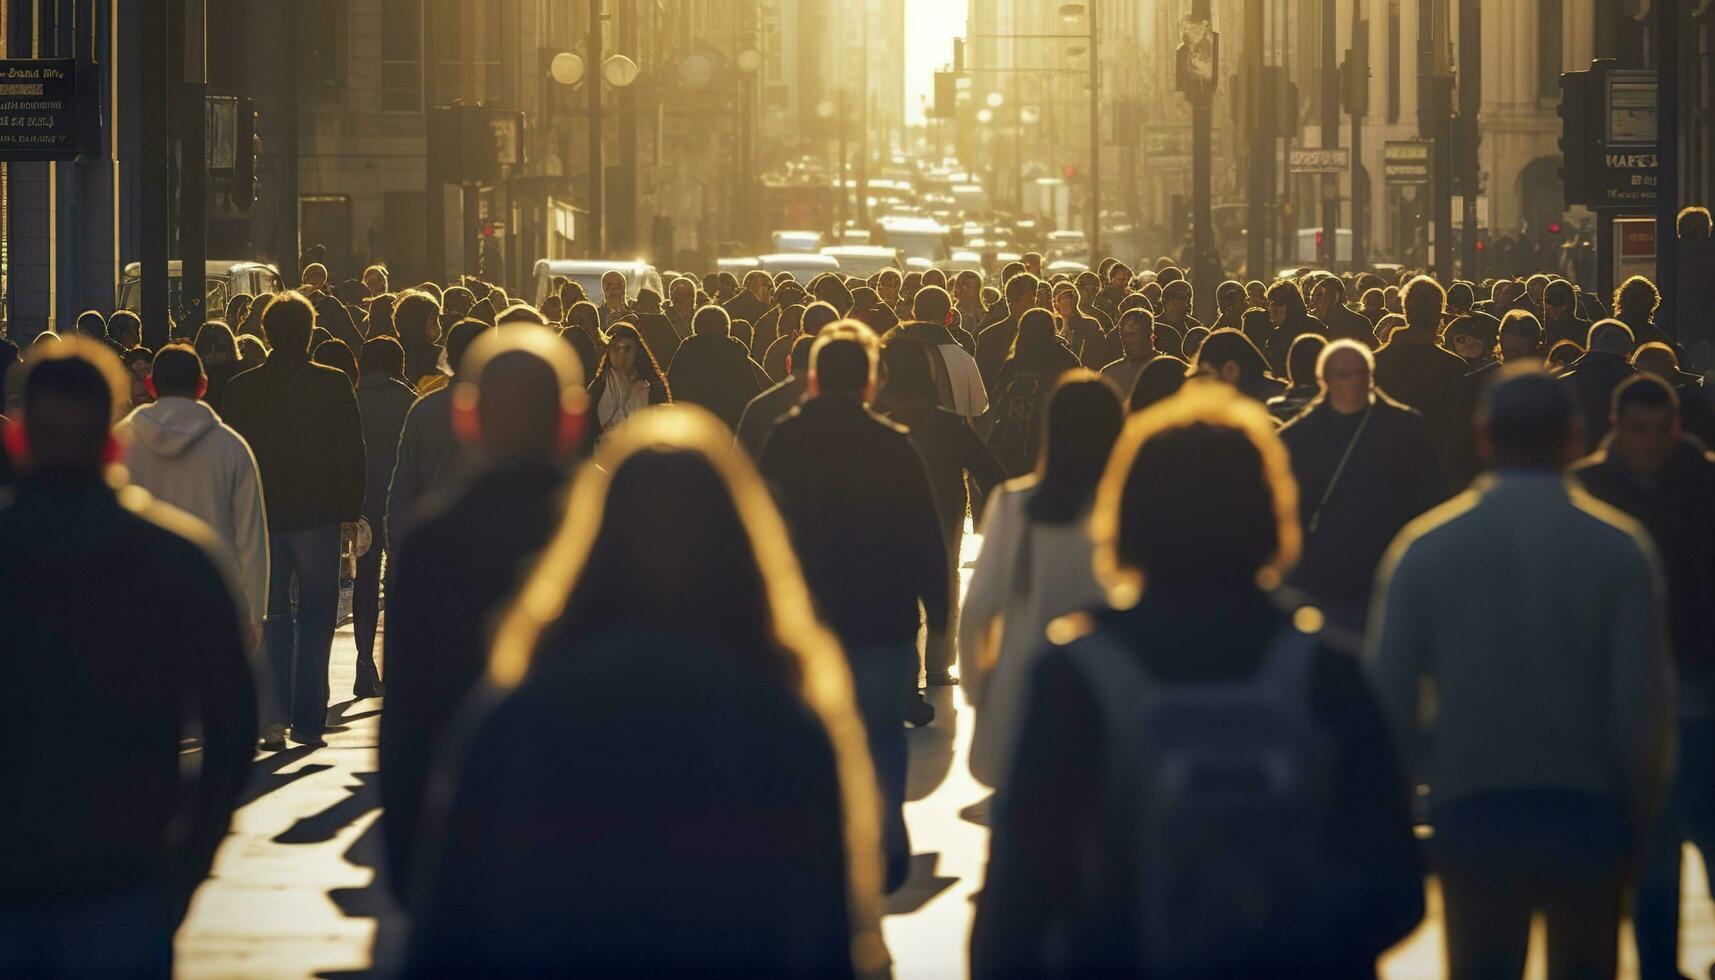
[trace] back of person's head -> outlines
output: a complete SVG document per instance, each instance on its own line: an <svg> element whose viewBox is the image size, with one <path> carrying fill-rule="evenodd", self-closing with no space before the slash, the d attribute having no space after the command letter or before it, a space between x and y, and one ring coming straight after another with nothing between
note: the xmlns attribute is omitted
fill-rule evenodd
<svg viewBox="0 0 1715 980"><path fill-rule="evenodd" d="M1605 319L1592 324L1587 335L1587 349L1592 352L1615 354L1630 357L1635 345L1635 336L1630 327L1617 319Z"/></svg>
<svg viewBox="0 0 1715 980"><path fill-rule="evenodd" d="M168 344L155 354L150 371L150 383L156 398L178 397L194 399L200 398L207 384L202 363L193 347L182 344Z"/></svg>
<svg viewBox="0 0 1715 980"><path fill-rule="evenodd" d="M325 265L319 262L312 262L304 267L300 281L307 286L316 287L325 286L329 279L329 272Z"/></svg>
<svg viewBox="0 0 1715 980"><path fill-rule="evenodd" d="M1568 367L1578 360L1585 352L1584 348L1571 339L1563 339L1555 343L1550 349L1545 359L1547 365L1552 368L1563 368Z"/></svg>
<svg viewBox="0 0 1715 980"><path fill-rule="evenodd" d="M245 334L235 338L238 355L239 363L244 365L253 366L260 363L266 359L267 351L263 341L258 337L252 334Z"/></svg>
<svg viewBox="0 0 1715 980"><path fill-rule="evenodd" d="M1032 521L1056 525L1068 524L1087 513L1094 499L1096 488L1123 423L1124 412L1111 385L1093 372L1082 369L1064 373L1052 391L1046 408L1037 487L1026 507Z"/></svg>
<svg viewBox="0 0 1715 980"><path fill-rule="evenodd" d="M809 305L804 311L801 322L801 328L804 333L813 337L830 324L840 320L840 315L834 307L824 302L819 301Z"/></svg>
<svg viewBox="0 0 1715 980"><path fill-rule="evenodd" d="M1469 282L1461 280L1454 283L1446 292L1446 306L1453 309L1469 309L1475 302L1474 289Z"/></svg>
<svg viewBox="0 0 1715 980"><path fill-rule="evenodd" d="M220 321L209 321L200 329L194 342L195 350L205 365L221 363L236 363L240 357L233 332L227 324Z"/></svg>
<svg viewBox="0 0 1715 980"><path fill-rule="evenodd" d="M1180 300L1189 304L1194 296L1191 283L1183 279L1175 279L1162 287L1162 299L1163 303L1174 300Z"/></svg>
<svg viewBox="0 0 1715 980"><path fill-rule="evenodd" d="M1025 311L1018 321L1017 332L1008 358L1033 366L1042 366L1053 356L1054 348L1058 343L1053 316L1049 311L1039 308L1032 308Z"/></svg>
<svg viewBox="0 0 1715 980"><path fill-rule="evenodd" d="M345 342L336 338L330 338L316 344L312 359L316 364L337 369L346 375L349 381L355 386L359 379L359 370L356 356Z"/></svg>
<svg viewBox="0 0 1715 980"><path fill-rule="evenodd" d="M1130 418L1101 480L1092 521L1098 566L1117 604L1128 604L1141 588L1216 590L1274 586L1297 559L1300 546L1296 488L1286 452L1265 409L1220 385L1192 384L1176 395Z"/></svg>
<svg viewBox="0 0 1715 980"><path fill-rule="evenodd" d="M1316 384L1317 380L1317 362L1328 342L1319 334L1309 333L1300 336L1293 341L1289 349L1287 366L1289 381L1295 386Z"/></svg>
<svg viewBox="0 0 1715 980"><path fill-rule="evenodd" d="M521 323L502 330L486 331L467 350L452 394L455 424L462 439L479 447L490 460L551 459L575 449L587 400L584 369L570 348L546 327Z"/></svg>
<svg viewBox="0 0 1715 980"><path fill-rule="evenodd" d="M108 336L114 341L124 347L135 347L141 343L141 318L132 310L119 310L112 315L107 324Z"/></svg>
<svg viewBox="0 0 1715 980"><path fill-rule="evenodd" d="M1284 307L1289 318L1305 312L1304 299L1297 283L1289 279L1276 280L1266 291L1265 298L1271 304Z"/></svg>
<svg viewBox="0 0 1715 980"><path fill-rule="evenodd" d="M383 377L404 381L405 356L402 347L393 337L377 336L369 339L364 343L359 360L360 378Z"/></svg>
<svg viewBox="0 0 1715 980"><path fill-rule="evenodd" d="M1651 342L1640 345L1631 355L1630 362L1637 370L1670 381L1679 374L1679 364L1677 354L1671 346L1660 342Z"/></svg>
<svg viewBox="0 0 1715 980"><path fill-rule="evenodd" d="M1654 314L1660 303L1660 294L1653 282L1646 277L1639 275L1632 275L1615 292L1614 307L1618 317L1648 321Z"/></svg>
<svg viewBox="0 0 1715 980"><path fill-rule="evenodd" d="M110 429L129 400L130 382L116 355L105 345L91 340L30 345L15 377L21 392L14 408L21 417L12 421L21 424L22 445L9 440L8 447L17 463L27 471L42 473L95 473L114 456Z"/></svg>
<svg viewBox="0 0 1715 980"><path fill-rule="evenodd" d="M1224 328L1212 332L1199 349L1196 366L1200 370L1206 370L1218 379L1223 376L1223 367L1228 364L1236 364L1238 369L1237 381L1241 383L1256 381L1267 373L1267 361L1251 340L1240 329Z"/></svg>
<svg viewBox="0 0 1715 980"><path fill-rule="evenodd" d="M1628 378L1616 387L1611 397L1611 417L1617 421L1628 408L1634 407L1655 410L1671 409L1676 415L1680 408L1681 401L1677 391L1666 381L1652 373L1639 373Z"/></svg>
<svg viewBox="0 0 1715 980"><path fill-rule="evenodd" d="M1576 302L1576 292L1571 283L1563 279L1553 279L1544 287L1543 298L1545 303L1551 303L1558 307L1570 307Z"/></svg>
<svg viewBox="0 0 1715 980"><path fill-rule="evenodd" d="M1127 410L1133 413L1141 411L1175 394L1183 387L1190 365L1183 359L1162 353L1146 362L1136 378L1131 391L1127 395Z"/></svg>
<svg viewBox="0 0 1715 980"><path fill-rule="evenodd" d="M1245 290L1243 285L1235 280L1225 280L1217 288L1216 294L1218 307L1224 308L1240 306L1245 302Z"/></svg>
<svg viewBox="0 0 1715 980"><path fill-rule="evenodd" d="M445 348L445 352L448 365L456 375L460 370L466 354L477 339L493 328L485 322L472 318L467 318L457 322L447 331Z"/></svg>
<svg viewBox="0 0 1715 980"><path fill-rule="evenodd" d="M844 320L824 328L818 333L810 354L810 376L813 389L818 394L837 394L860 397L869 390L875 379L878 355L876 335L860 321Z"/></svg>
<svg viewBox="0 0 1715 980"><path fill-rule="evenodd" d="M786 363L787 372L802 381L806 377L811 353L816 337L807 333L799 335L793 342L789 350Z"/></svg>
<svg viewBox="0 0 1715 980"><path fill-rule="evenodd" d="M403 342L422 343L440 340L440 320L442 309L429 294L416 290L411 290L400 295L395 302L392 317L394 329ZM461 316L471 308L467 304L462 311L450 306L445 311L453 316ZM448 293L462 290L461 286Z"/></svg>
<svg viewBox="0 0 1715 980"><path fill-rule="evenodd" d="M1683 207L1676 217L1676 234L1680 241L1690 243L1702 243L1710 240L1712 231L1711 214L1708 208L1696 205Z"/></svg>
<svg viewBox="0 0 1715 980"><path fill-rule="evenodd" d="M310 342L315 322L315 310L303 294L296 291L289 291L277 295L266 311L262 325L270 350L301 358L307 357L310 351Z"/></svg>
<svg viewBox="0 0 1715 980"><path fill-rule="evenodd" d="M1534 347L1541 342L1543 331L1541 323L1535 315L1528 310L1516 309L1508 311L1501 319L1498 333L1502 337L1517 337Z"/></svg>
<svg viewBox="0 0 1715 980"><path fill-rule="evenodd" d="M446 290L440 304L446 314L454 317L461 318L468 314L478 300L472 290L464 286L453 286ZM397 310L395 316L397 322ZM409 295L409 291L404 295Z"/></svg>
<svg viewBox="0 0 1715 980"><path fill-rule="evenodd" d="M107 322L99 311L87 310L77 316L74 326L74 331L81 335L97 339L105 339L108 335Z"/></svg>
<svg viewBox="0 0 1715 980"><path fill-rule="evenodd" d="M1438 327L1443 310L1447 304L1446 294L1438 282L1426 276L1417 276L1408 283L1402 295L1402 302L1408 329L1429 330Z"/></svg>
<svg viewBox="0 0 1715 980"><path fill-rule="evenodd" d="M1008 304L1014 307L1032 302L1035 298L1040 281L1037 277L1027 272L1021 272L1005 281L1005 293Z"/></svg>
<svg viewBox="0 0 1715 980"><path fill-rule="evenodd" d="M913 299L912 313L916 320L938 324L944 323L952 308L951 298L946 291L938 286L924 286L918 290Z"/></svg>
<svg viewBox="0 0 1715 980"><path fill-rule="evenodd" d="M536 308L524 303L514 303L499 314L496 319L496 326L502 326L519 323L539 326L547 326L548 321Z"/></svg>
<svg viewBox="0 0 1715 980"><path fill-rule="evenodd" d="M1532 365L1505 365L1480 395L1476 416L1479 448L1496 469L1537 469L1560 470L1574 458L1581 444L1581 421L1565 387L1542 368Z"/></svg>
<svg viewBox="0 0 1715 980"><path fill-rule="evenodd" d="M695 336L729 337L731 332L731 318L723 307L711 304L697 310L692 319L692 331Z"/></svg>

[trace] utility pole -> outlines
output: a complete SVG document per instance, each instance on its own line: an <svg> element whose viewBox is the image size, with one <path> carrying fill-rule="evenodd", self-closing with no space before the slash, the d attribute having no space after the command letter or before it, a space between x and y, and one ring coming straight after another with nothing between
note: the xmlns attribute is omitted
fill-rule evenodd
<svg viewBox="0 0 1715 980"><path fill-rule="evenodd" d="M1101 213L1101 149L1100 96L1099 21L1097 0L1086 0L1090 73L1090 159L1088 177L1088 257L1092 264L1099 261L1102 244ZM1208 20L1208 0L1196 0L1194 6L1202 11L1202 19Z"/></svg>
<svg viewBox="0 0 1715 980"><path fill-rule="evenodd" d="M1421 0L1419 12L1419 128L1421 137L1433 141L1432 164L1430 270L1444 284L1451 281L1451 83L1448 44L1448 0Z"/></svg>
<svg viewBox="0 0 1715 980"><path fill-rule="evenodd" d="M601 0L589 0L590 17L587 47L588 60L584 82L587 90L589 123L589 164L588 185L589 189L590 259L600 258L605 250L604 231L604 203L602 91L602 57L603 53L602 28L603 17Z"/></svg>
<svg viewBox="0 0 1715 980"><path fill-rule="evenodd" d="M861 67L859 91L862 108L860 117L857 165L857 196L856 209L859 223L867 229L870 221L868 201L868 182L870 106L871 96L869 85L870 23L872 12L867 6L860 5L859 14L861 22L859 58Z"/></svg>
<svg viewBox="0 0 1715 980"><path fill-rule="evenodd" d="M183 15L184 49L183 81L175 99L176 135L180 143L179 218L181 277L179 336L195 337L206 319L207 201L206 120L207 73L206 16L205 0L174 0Z"/></svg>
<svg viewBox="0 0 1715 980"><path fill-rule="evenodd" d="M425 257L429 280L436 283L445 282L447 271L445 177L439 170L437 154L431 150L425 156ZM420 90L426 132L433 124L437 82L439 78L439 47L436 20L426 1L420 5L421 65Z"/></svg>
<svg viewBox="0 0 1715 980"><path fill-rule="evenodd" d="M1214 299L1215 281L1220 273L1214 256L1212 210L1212 121L1213 95L1218 75L1218 39L1212 30L1210 0L1194 0L1191 16L1185 24L1185 35L1177 52L1176 79L1178 89L1184 94L1192 109L1193 253L1189 273L1195 289L1193 296L1198 315L1207 319Z"/></svg>
<svg viewBox="0 0 1715 980"><path fill-rule="evenodd" d="M172 13L165 2L139 4L135 10L139 21L138 46L140 57L139 104L140 129L139 182L142 198L139 208L142 324L143 345L157 350L168 338L170 230L168 183L170 89L168 55Z"/></svg>
<svg viewBox="0 0 1715 980"><path fill-rule="evenodd" d="M838 167L839 193L836 200L838 226L836 230L836 242L844 243L850 211L850 198L853 190L849 166L849 138L850 114L847 89L842 85L837 96L838 146Z"/></svg>
<svg viewBox="0 0 1715 980"><path fill-rule="evenodd" d="M1336 0L1323 0L1320 20L1321 74L1321 144L1324 149L1337 149L1339 145L1340 103L1339 77L1336 59ZM1323 269L1334 269L1337 263L1337 244L1340 219L1339 178L1338 173L1325 173L1320 176L1322 196L1322 233L1318 261Z"/></svg>
<svg viewBox="0 0 1715 980"><path fill-rule="evenodd" d="M1677 220L1680 175L1679 63L1678 0L1654 0L1651 14L1653 18L1652 59L1657 70L1657 133L1658 179L1656 210L1657 285L1669 318L1668 326L1675 340L1689 345L1694 333L1687 329L1691 311L1679 310Z"/></svg>
<svg viewBox="0 0 1715 980"><path fill-rule="evenodd" d="M1350 72L1347 108L1351 116L1351 164L1350 177L1352 192L1352 256L1355 267L1362 270L1368 267L1368 235L1370 188L1363 162L1363 120L1367 113L1370 71L1369 50L1369 23L1362 15L1362 4L1354 4L1352 46L1348 55Z"/></svg>
<svg viewBox="0 0 1715 980"><path fill-rule="evenodd" d="M1477 264L1479 173L1479 119L1482 89L1481 54L1482 38L1480 1L1476 0L1460 0L1459 48L1459 90L1460 124L1464 135L1460 148L1462 158L1453 162L1461 173L1463 188L1462 198L1461 270L1465 278L1476 281L1480 273Z"/></svg>
<svg viewBox="0 0 1715 980"><path fill-rule="evenodd" d="M1245 51L1247 69L1246 114L1244 121L1249 146L1247 210L1247 275L1253 279L1263 279L1270 222L1268 203L1273 149L1272 126L1273 114L1263 108L1266 99L1272 99L1270 105L1278 104L1277 94L1265 92L1262 83L1264 63L1265 0L1246 0Z"/></svg>
<svg viewBox="0 0 1715 980"><path fill-rule="evenodd" d="M484 49L485 18L474 4L461 4L461 29L460 34L461 68L460 72L462 102L466 107L481 104L479 96L485 86L479 86L478 53ZM467 275L478 276L482 273L482 245L479 239L481 184L467 180L460 183L462 206L461 234L464 270ZM460 144L462 148L464 137L462 113L460 117Z"/></svg>

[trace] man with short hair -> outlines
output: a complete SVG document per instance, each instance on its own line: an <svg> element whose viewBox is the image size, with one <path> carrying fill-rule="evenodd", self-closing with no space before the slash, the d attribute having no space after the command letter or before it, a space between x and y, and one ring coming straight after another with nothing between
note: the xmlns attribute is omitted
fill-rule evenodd
<svg viewBox="0 0 1715 980"><path fill-rule="evenodd" d="M1614 392L1612 430L1597 452L1574 467L1573 473L1590 494L1637 520L1648 531L1659 555L1666 582L1671 639L1678 681L1676 710L1677 754L1666 805L1645 839L1637 886L1634 922L1640 977L1678 977L1681 859L1685 842L1695 844L1708 860L1715 859L1715 789L1708 776L1715 764L1715 456L1682 435L1677 392L1664 380L1642 373L1623 382Z"/></svg>
<svg viewBox="0 0 1715 980"><path fill-rule="evenodd" d="M253 641L259 641L267 609L269 562L267 528L260 471L248 443L201 400L208 381L194 348L183 345L168 345L155 355L148 384L156 399L135 409L114 428L125 450L124 461L132 484L146 489L157 498L206 523L224 547L244 597Z"/></svg>
<svg viewBox="0 0 1715 980"><path fill-rule="evenodd" d="M747 404L762 388L757 379L763 372L750 360L746 346L731 335L731 321L724 307L710 305L698 310L693 321L693 335L681 345L668 372L668 384L675 401L698 404L712 412L730 428L736 428Z"/></svg>
<svg viewBox="0 0 1715 980"><path fill-rule="evenodd" d="M135 487L115 488L104 475L115 451L109 429L127 399L128 381L115 355L97 342L73 340L33 346L17 372L6 442L24 477L0 497L0 615L6 631L0 646L0 679L9 707L0 717L0 783L6 787L0 869L0 976L171 977L174 937L196 889L206 877L251 774L257 728L256 696L237 597L221 569L218 543L203 524ZM192 731L199 737L199 751L187 754L181 741Z"/></svg>
<svg viewBox="0 0 1715 980"><path fill-rule="evenodd" d="M1304 536L1304 554L1288 579L1322 607L1332 625L1346 631L1355 641L1362 636L1378 564L1391 541L1405 524L1445 498L1445 480L1422 416L1376 390L1373 380L1373 353L1360 341L1345 339L1326 344L1315 363L1321 393L1308 409L1286 423L1279 434L1291 454L1292 471L1299 488L1298 504Z"/></svg>
<svg viewBox="0 0 1715 980"><path fill-rule="evenodd" d="M371 298L387 293L389 289L389 275L387 270L383 265L375 264L366 268L362 276L362 283Z"/></svg>
<svg viewBox="0 0 1715 980"><path fill-rule="evenodd" d="M1243 315L1247 307L1247 300L1244 286L1235 280L1228 280L1221 283L1217 290L1217 318L1210 326L1210 330L1225 329L1243 329Z"/></svg>
<svg viewBox="0 0 1715 980"><path fill-rule="evenodd" d="M1128 310L1121 314L1116 328L1123 356L1103 367L1099 373L1115 387L1123 401L1128 401L1137 378L1143 368L1155 355L1153 344L1154 318L1147 308L1139 307Z"/></svg>
<svg viewBox="0 0 1715 980"><path fill-rule="evenodd" d="M451 405L461 443L476 462L472 478L456 495L433 503L398 553L389 596L385 649L387 701L380 732L380 772L388 878L396 898L407 899L424 860L419 844L429 772L459 707L487 668L491 624L529 571L531 557L549 541L563 514L567 467L583 441L588 402L584 371L572 349L547 328L521 324L488 332L472 343L452 387Z"/></svg>
<svg viewBox="0 0 1715 980"><path fill-rule="evenodd" d="M1466 376L1454 418L1454 428L1450 435L1446 464L1450 487L1456 490L1463 489L1481 472L1482 462L1475 441L1475 412L1483 391L1505 365L1542 365L1544 357L1542 346L1542 328L1536 317L1524 310L1513 310L1508 312L1499 325L1499 360L1492 359Z"/></svg>
<svg viewBox="0 0 1715 980"><path fill-rule="evenodd" d="M1373 325L1361 315L1347 308L1345 304L1346 290L1344 283L1338 276L1323 276L1312 291L1311 311L1325 326L1329 341L1344 339L1352 340L1371 348L1375 346Z"/></svg>
<svg viewBox="0 0 1715 980"><path fill-rule="evenodd" d="M1450 976L1517 977L1523 969L1534 914L1545 914L1551 976L1608 977L1615 975L1624 885L1667 773L1673 681L1661 612L1660 571L1644 531L1631 519L1568 484L1564 470L1579 455L1578 416L1565 388L1535 365L1504 368L1478 408L1478 441L1493 470L1477 486L1407 526L1383 563L1368 649L1372 677L1413 785L1427 784L1433 855L1443 889Z"/></svg>
<svg viewBox="0 0 1715 980"><path fill-rule="evenodd" d="M362 516L367 465L360 420L352 384L341 371L311 362L309 346L315 311L304 295L291 291L276 298L265 313L263 327L272 349L263 365L233 377L224 396L224 417L252 448L261 474L270 538L269 590L262 639L273 674L275 699L267 706L265 742L269 748L282 748L288 719L293 740L310 746L323 746L328 702L328 665L337 617L341 544Z"/></svg>
<svg viewBox="0 0 1715 980"><path fill-rule="evenodd" d="M1133 273L1129 266L1116 261L1108 269L1103 280L1102 287L1094 298L1094 306L1117 323L1120 313L1119 305L1130 292L1130 283Z"/></svg>
<svg viewBox="0 0 1715 980"><path fill-rule="evenodd" d="M1593 450L1608 433L1613 393L1620 384L1637 373L1629 362L1635 346L1634 336L1627 325L1616 319L1604 319L1592 325L1587 336L1586 350L1559 379L1581 411L1585 452Z"/></svg>
<svg viewBox="0 0 1715 980"><path fill-rule="evenodd" d="M952 586L936 505L922 462L905 429L874 416L867 406L875 391L878 353L875 334L860 323L846 321L823 329L812 348L807 400L779 422L763 449L759 469L772 488L799 555L810 592L847 654L881 792L884 812L883 839L888 892L904 884L911 850L903 816L908 752L903 731L907 703L916 690L920 666L916 637L926 624L929 663L947 663L948 618Z"/></svg>
<svg viewBox="0 0 1715 980"><path fill-rule="evenodd" d="M423 503L436 493L444 492L460 479L471 460L453 431L451 382L418 398L407 412L398 441L397 453L387 492L383 532L388 549L397 549L410 533ZM456 383L465 354L478 337L491 328L480 320L466 319L454 325L447 335L447 359Z"/></svg>
<svg viewBox="0 0 1715 980"><path fill-rule="evenodd" d="M1189 312L1194 298L1191 282L1183 279L1177 279L1164 286L1162 292L1162 311L1156 318L1158 327L1162 325L1172 327L1182 338L1190 329L1203 325Z"/></svg>
<svg viewBox="0 0 1715 980"><path fill-rule="evenodd" d="M897 269L888 268L880 271L876 276L875 285L881 304L891 311L896 311L901 298L902 284L901 276Z"/></svg>
<svg viewBox="0 0 1715 980"><path fill-rule="evenodd" d="M759 394L747 404L737 426L735 442L749 454L753 461L760 458L762 450L778 421L801 402L808 387L808 363L815 336L801 334L793 339L785 363L786 374L781 381Z"/></svg>
<svg viewBox="0 0 1715 980"><path fill-rule="evenodd" d="M920 289L913 299L913 322L900 325L900 333L934 348L940 354L934 363L936 383L942 406L971 422L988 411L989 404L981 373L976 361L955 338L947 325L952 318L952 302L946 291L929 285Z"/></svg>
<svg viewBox="0 0 1715 980"><path fill-rule="evenodd" d="M681 342L692 334L691 322L696 310L696 295L698 287L696 281L688 276L681 276L674 279L669 288L669 303L663 311L664 315L668 318ZM658 357L659 363L664 367L670 363L670 358L663 360Z"/></svg>
<svg viewBox="0 0 1715 980"><path fill-rule="evenodd" d="M321 262L312 262L303 268L300 280L302 285L299 293L304 294L320 293L326 289L329 279L329 270Z"/></svg>
<svg viewBox="0 0 1715 980"><path fill-rule="evenodd" d="M604 331L614 322L632 310L626 301L626 277L616 270L610 270L602 275L600 282L602 301L598 309L600 327Z"/></svg>
<svg viewBox="0 0 1715 980"><path fill-rule="evenodd" d="M768 272L753 269L744 277L744 290L722 304L731 320L742 320L754 326L773 304L774 287Z"/></svg>
<svg viewBox="0 0 1715 980"><path fill-rule="evenodd" d="M974 357L979 367L985 391L994 385L1017 336L1019 318L1035 304L1039 280L1031 273L1021 273L1006 282L1005 305L991 311L990 323L976 335L977 348Z"/></svg>
<svg viewBox="0 0 1715 980"><path fill-rule="evenodd" d="M984 306L982 299L982 278L977 272L968 269L958 273L953 282L953 296L958 316L958 326L973 339L971 347L967 348L968 352L974 353L974 338L988 321L991 312Z"/></svg>
<svg viewBox="0 0 1715 980"><path fill-rule="evenodd" d="M1021 263L1024 271L1040 279L1043 273L1044 256L1038 251L1028 251L1021 256Z"/></svg>
<svg viewBox="0 0 1715 980"><path fill-rule="evenodd" d="M1403 303L1407 325L1393 331L1384 345L1375 353L1374 383L1389 396L1423 414L1435 450L1445 459L1450 443L1457 404L1469 367L1463 359L1438 345L1445 295L1439 283L1425 276L1418 276L1406 286Z"/></svg>
<svg viewBox="0 0 1715 980"><path fill-rule="evenodd" d="M1543 309L1544 349L1549 350L1563 340L1570 340L1582 347L1587 341L1590 322L1579 314L1576 290L1572 284L1563 279L1555 279L1545 286L1543 294Z"/></svg>

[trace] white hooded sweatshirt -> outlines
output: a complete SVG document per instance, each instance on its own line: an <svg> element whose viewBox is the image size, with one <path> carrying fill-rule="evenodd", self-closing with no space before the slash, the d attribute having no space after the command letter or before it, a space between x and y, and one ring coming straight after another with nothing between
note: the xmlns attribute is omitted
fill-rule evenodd
<svg viewBox="0 0 1715 980"><path fill-rule="evenodd" d="M236 431L222 423L212 408L199 401L183 397L165 397L135 409L116 426L116 432L126 444L125 462L132 482L157 498L204 521L228 550L253 623L261 621L266 611L269 559L265 511L258 467L250 447Z"/></svg>

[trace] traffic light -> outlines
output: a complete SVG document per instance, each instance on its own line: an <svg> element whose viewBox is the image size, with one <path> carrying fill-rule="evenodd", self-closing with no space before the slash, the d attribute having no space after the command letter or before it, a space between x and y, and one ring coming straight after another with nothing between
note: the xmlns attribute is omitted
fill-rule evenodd
<svg viewBox="0 0 1715 980"><path fill-rule="evenodd" d="M257 123L258 114L254 100L241 97L238 101L236 144L232 184L229 194L233 207L239 211L248 211L259 197L259 180L262 140Z"/></svg>
<svg viewBox="0 0 1715 980"><path fill-rule="evenodd" d="M1348 49L1339 69L1340 73L1341 101L1344 112L1350 115L1361 117L1367 114L1370 72L1367 62L1367 52L1356 49Z"/></svg>
<svg viewBox="0 0 1715 980"><path fill-rule="evenodd" d="M1563 72L1560 77L1561 100L1557 110L1562 122L1562 134L1559 145L1563 158L1561 173L1564 189L1564 202L1567 207L1586 205L1591 197L1589 155L1593 139L1589 124L1594 83L1590 70Z"/></svg>
<svg viewBox="0 0 1715 980"><path fill-rule="evenodd" d="M937 71L934 78L934 102L930 116L934 118L947 119L954 118L956 114L957 96L957 74L953 71Z"/></svg>

